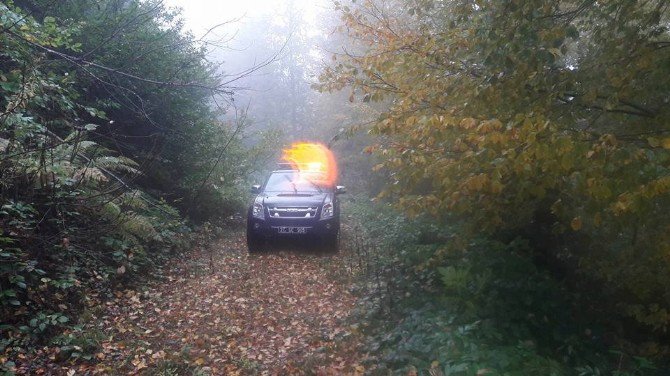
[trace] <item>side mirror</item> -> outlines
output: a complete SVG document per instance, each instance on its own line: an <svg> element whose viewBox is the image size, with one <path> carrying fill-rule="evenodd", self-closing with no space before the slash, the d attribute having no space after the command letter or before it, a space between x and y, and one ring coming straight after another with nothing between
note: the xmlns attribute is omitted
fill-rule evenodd
<svg viewBox="0 0 670 376"><path fill-rule="evenodd" d="M257 194L261 192L260 191L261 186L259 185L252 185L251 189L251 193Z"/></svg>
<svg viewBox="0 0 670 376"><path fill-rule="evenodd" d="M336 190L335 193L338 194L342 194L346 193L346 187L344 186L336 186Z"/></svg>

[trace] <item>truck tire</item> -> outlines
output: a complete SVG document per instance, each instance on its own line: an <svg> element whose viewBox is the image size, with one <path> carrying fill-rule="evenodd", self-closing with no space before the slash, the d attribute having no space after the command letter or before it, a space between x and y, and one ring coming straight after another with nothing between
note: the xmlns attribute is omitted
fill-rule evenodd
<svg viewBox="0 0 670 376"><path fill-rule="evenodd" d="M263 239L261 238L251 230L250 226L247 226L246 237L248 252L250 254L254 253L258 253L262 251Z"/></svg>
<svg viewBox="0 0 670 376"><path fill-rule="evenodd" d="M337 253L339 250L339 232L335 232L337 233L324 235L321 240L322 250L328 253Z"/></svg>

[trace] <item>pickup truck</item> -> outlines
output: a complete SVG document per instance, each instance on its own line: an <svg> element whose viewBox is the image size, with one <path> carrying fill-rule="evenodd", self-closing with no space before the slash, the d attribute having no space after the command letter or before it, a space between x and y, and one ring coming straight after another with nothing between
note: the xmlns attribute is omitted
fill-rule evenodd
<svg viewBox="0 0 670 376"><path fill-rule="evenodd" d="M326 250L332 252L337 252L339 247L340 213L340 206L338 195L346 192L344 186L322 185L317 172L302 171L294 169L281 169L271 172L263 185L255 185L250 189L255 196L248 210L246 232L248 251L252 253L261 251L267 242L280 238L290 238L307 237L313 239Z"/></svg>

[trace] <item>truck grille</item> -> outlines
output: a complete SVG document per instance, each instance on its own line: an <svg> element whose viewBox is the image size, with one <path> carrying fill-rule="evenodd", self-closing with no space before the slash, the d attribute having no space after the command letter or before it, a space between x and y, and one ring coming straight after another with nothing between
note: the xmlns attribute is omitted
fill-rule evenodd
<svg viewBox="0 0 670 376"><path fill-rule="evenodd" d="M297 207L293 206L289 207L281 206L276 206L272 207L268 207L269 215L272 218L311 218L316 217L318 206L305 206Z"/></svg>

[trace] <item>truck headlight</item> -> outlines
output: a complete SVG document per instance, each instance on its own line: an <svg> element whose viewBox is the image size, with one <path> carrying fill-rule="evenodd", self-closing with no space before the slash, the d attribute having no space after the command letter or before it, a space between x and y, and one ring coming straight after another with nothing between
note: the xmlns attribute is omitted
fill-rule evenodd
<svg viewBox="0 0 670 376"><path fill-rule="evenodd" d="M252 209L252 213L253 217L260 219L264 219L264 214L263 205L259 203L254 203Z"/></svg>
<svg viewBox="0 0 670 376"><path fill-rule="evenodd" d="M321 214L321 218L322 220L325 219L332 218L334 214L334 208L332 203L327 203L323 205L323 206Z"/></svg>

